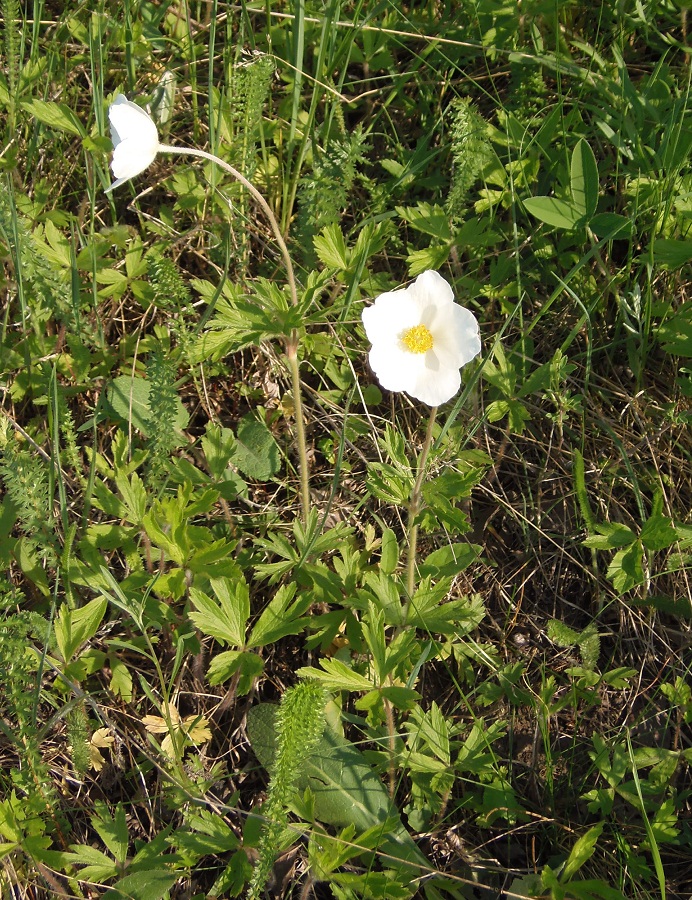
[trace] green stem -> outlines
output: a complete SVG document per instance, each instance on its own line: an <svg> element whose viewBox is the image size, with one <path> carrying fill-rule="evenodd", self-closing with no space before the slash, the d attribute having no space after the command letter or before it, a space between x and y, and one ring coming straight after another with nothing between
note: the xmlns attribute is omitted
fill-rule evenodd
<svg viewBox="0 0 692 900"><path fill-rule="evenodd" d="M206 159L221 167L246 188L260 206L268 220L280 250L284 263L293 306L298 306L297 284L290 255L275 214L262 194L241 172L214 154L195 148L183 148L160 144L158 148L159 152L170 154L192 156ZM297 352L299 339L297 331L293 330L286 341L285 349L291 375L296 424L301 486L301 500L303 520L307 523L310 506L309 475L301 390Z"/></svg>
<svg viewBox="0 0 692 900"><path fill-rule="evenodd" d="M293 396L296 427L296 438L299 456L299 466L301 486L301 501L303 521L307 525L310 508L309 471L308 463L304 421L302 406L302 399L299 368L297 353L298 337L295 330L287 342L286 353L291 374Z"/></svg>
<svg viewBox="0 0 692 900"><path fill-rule="evenodd" d="M421 507L422 493L422 487L426 472L427 459L432 443L433 429L437 412L437 407L432 407L427 427L425 439L419 460L416 480L410 497L407 533L408 533L407 584L407 597L403 613L403 624L406 625L409 613L411 601L415 590L416 582L416 559L418 528L416 520Z"/></svg>

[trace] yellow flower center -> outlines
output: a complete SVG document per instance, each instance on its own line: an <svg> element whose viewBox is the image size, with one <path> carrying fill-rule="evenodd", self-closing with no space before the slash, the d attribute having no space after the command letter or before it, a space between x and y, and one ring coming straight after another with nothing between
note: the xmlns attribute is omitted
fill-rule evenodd
<svg viewBox="0 0 692 900"><path fill-rule="evenodd" d="M412 353L419 354L425 353L433 347L434 343L432 334L425 325L420 324L409 329L404 332L401 339L406 349Z"/></svg>

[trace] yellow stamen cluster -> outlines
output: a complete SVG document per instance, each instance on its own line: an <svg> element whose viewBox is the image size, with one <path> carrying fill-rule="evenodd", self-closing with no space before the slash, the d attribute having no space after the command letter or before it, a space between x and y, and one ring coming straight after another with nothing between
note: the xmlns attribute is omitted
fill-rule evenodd
<svg viewBox="0 0 692 900"><path fill-rule="evenodd" d="M434 343L432 334L425 325L420 324L405 331L401 337L402 342L407 350L415 354L422 354L432 349Z"/></svg>

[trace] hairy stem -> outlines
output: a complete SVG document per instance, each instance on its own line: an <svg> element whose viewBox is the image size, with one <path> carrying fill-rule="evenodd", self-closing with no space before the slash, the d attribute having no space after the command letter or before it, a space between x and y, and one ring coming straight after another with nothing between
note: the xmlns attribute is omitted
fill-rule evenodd
<svg viewBox="0 0 692 900"><path fill-rule="evenodd" d="M432 435L438 407L432 407L430 414L425 439L419 460L416 480L410 497L408 513L408 524L407 528L408 536L407 581L407 597L404 609L404 616L403 625L407 622L411 601L415 590L416 580L416 561L418 526L416 519L421 508L422 492L422 487L426 472L427 460L432 443Z"/></svg>

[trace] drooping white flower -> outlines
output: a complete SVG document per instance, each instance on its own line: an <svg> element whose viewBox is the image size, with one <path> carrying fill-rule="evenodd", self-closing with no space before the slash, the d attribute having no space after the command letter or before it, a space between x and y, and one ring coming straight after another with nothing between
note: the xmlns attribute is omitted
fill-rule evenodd
<svg viewBox="0 0 692 900"><path fill-rule="evenodd" d="M372 306L363 310L362 319L366 333L372 345L369 355L369 362L381 385L388 390L402 391L431 406L437 406L452 398L459 390L461 382L460 369L480 353L481 347L478 323L473 313L456 303L450 285L437 271L425 271L408 287L379 295Z"/></svg>
<svg viewBox="0 0 692 900"><path fill-rule="evenodd" d="M160 148L157 129L155 123L143 108L130 101L122 94L118 94L109 108L109 117L112 141L114 146L111 168L116 180L105 192L109 192L146 169L152 163Z"/></svg>

